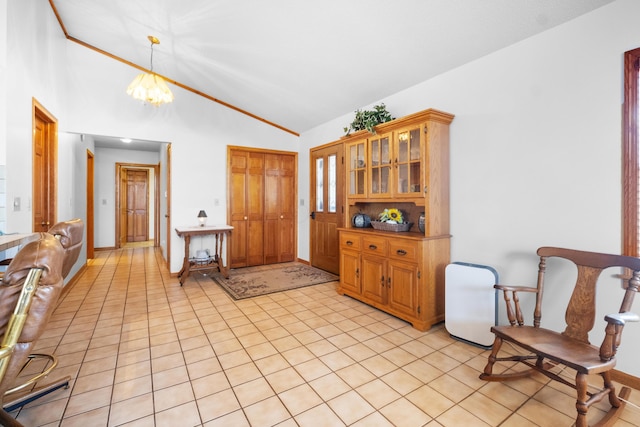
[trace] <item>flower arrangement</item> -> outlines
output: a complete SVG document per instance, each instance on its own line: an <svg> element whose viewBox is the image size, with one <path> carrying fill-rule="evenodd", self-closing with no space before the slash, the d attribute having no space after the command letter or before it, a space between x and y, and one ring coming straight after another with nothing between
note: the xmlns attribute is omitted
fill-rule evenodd
<svg viewBox="0 0 640 427"><path fill-rule="evenodd" d="M388 209L384 209L384 211L378 215L378 219L375 221L371 221L371 225L374 229L378 230L398 232L405 232L409 230L413 224L407 221L407 219L399 209L395 208Z"/></svg>
<svg viewBox="0 0 640 427"><path fill-rule="evenodd" d="M401 211L395 208L386 209L381 213L379 215L379 221L388 223L393 224L403 224L403 216Z"/></svg>

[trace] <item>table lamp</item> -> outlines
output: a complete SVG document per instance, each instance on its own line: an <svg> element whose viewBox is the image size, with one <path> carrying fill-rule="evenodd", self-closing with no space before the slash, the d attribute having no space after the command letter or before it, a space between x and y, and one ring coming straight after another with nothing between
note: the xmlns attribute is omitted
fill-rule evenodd
<svg viewBox="0 0 640 427"><path fill-rule="evenodd" d="M204 210L200 210L197 217L198 217L198 219L200 226L204 226L206 224L207 218L206 212Z"/></svg>

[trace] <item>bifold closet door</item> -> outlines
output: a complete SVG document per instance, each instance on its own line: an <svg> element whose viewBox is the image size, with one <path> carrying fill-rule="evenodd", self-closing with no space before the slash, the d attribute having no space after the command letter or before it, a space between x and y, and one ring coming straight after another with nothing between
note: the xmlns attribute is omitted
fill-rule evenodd
<svg viewBox="0 0 640 427"><path fill-rule="evenodd" d="M296 187L297 155L278 152L274 153L262 150L228 149L228 216L230 225L234 227L230 237L229 266L233 268L294 261L296 257L295 233L296 221Z"/></svg>
<svg viewBox="0 0 640 427"><path fill-rule="evenodd" d="M230 225L234 227L231 236L229 262L230 268L236 268L264 264L264 165L265 157L263 153L240 150L229 150L229 211Z"/></svg>
<svg viewBox="0 0 640 427"><path fill-rule="evenodd" d="M265 264L269 264L293 261L295 257L295 198L296 190L295 186L296 160L295 156L286 154L265 154L265 205L264 238Z"/></svg>

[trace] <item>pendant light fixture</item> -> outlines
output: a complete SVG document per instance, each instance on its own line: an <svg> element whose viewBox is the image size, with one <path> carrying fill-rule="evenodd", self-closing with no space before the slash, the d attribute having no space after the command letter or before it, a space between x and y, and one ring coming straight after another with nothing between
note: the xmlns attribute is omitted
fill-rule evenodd
<svg viewBox="0 0 640 427"><path fill-rule="evenodd" d="M142 73L137 76L127 88L127 94L138 100L158 106L162 104L173 102L174 97L168 86L162 77L153 72L153 51L154 45L160 43L159 39L151 35L147 37L151 43L151 56L149 73Z"/></svg>

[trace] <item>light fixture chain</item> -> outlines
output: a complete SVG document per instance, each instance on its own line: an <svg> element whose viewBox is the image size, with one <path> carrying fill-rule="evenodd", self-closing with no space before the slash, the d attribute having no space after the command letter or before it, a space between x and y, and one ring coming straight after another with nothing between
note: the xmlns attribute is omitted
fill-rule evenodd
<svg viewBox="0 0 640 427"><path fill-rule="evenodd" d="M150 60L150 71L153 72L153 55L154 49L153 51L154 43L155 42L151 41L151 45L150 47L151 51Z"/></svg>

